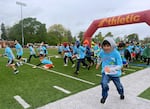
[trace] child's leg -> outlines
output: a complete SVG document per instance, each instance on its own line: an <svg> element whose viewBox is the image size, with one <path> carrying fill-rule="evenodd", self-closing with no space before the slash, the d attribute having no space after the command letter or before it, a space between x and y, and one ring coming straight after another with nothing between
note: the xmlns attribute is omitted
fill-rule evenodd
<svg viewBox="0 0 150 109"><path fill-rule="evenodd" d="M81 61L81 59L78 59L77 61L77 65L75 73L78 74L79 72L80 65Z"/></svg>
<svg viewBox="0 0 150 109"><path fill-rule="evenodd" d="M15 66L15 64L11 64L10 66L14 71L17 70Z"/></svg>
<svg viewBox="0 0 150 109"><path fill-rule="evenodd" d="M87 66L85 67L89 69L88 70L90 69L90 65L88 65L85 63L85 59L80 60L82 61L83 66Z"/></svg>
<svg viewBox="0 0 150 109"><path fill-rule="evenodd" d="M65 56L64 59L64 63L67 64L67 56Z"/></svg>
<svg viewBox="0 0 150 109"><path fill-rule="evenodd" d="M81 59L81 61L84 67L85 65L86 67L89 66L85 63L85 59Z"/></svg>
<svg viewBox="0 0 150 109"><path fill-rule="evenodd" d="M148 66L150 62L150 58L148 58L147 64Z"/></svg>
<svg viewBox="0 0 150 109"><path fill-rule="evenodd" d="M31 55L35 57L33 58L35 58L39 57L35 55L35 54Z"/></svg>
<svg viewBox="0 0 150 109"><path fill-rule="evenodd" d="M120 81L120 78L118 77L113 77L111 78L116 87L118 92L120 95L124 95L124 90L122 85Z"/></svg>
<svg viewBox="0 0 150 109"><path fill-rule="evenodd" d="M13 60L8 60L8 62L7 66L13 69L14 70L14 74L17 74L19 72L16 68Z"/></svg>
<svg viewBox="0 0 150 109"><path fill-rule="evenodd" d="M74 63L72 59L72 57L69 57L70 60L73 65Z"/></svg>
<svg viewBox="0 0 150 109"><path fill-rule="evenodd" d="M28 61L29 63L33 55L30 55Z"/></svg>
<svg viewBox="0 0 150 109"><path fill-rule="evenodd" d="M106 99L108 95L108 92L109 88L108 84L110 80L110 77L108 75L104 74L102 74L101 86L102 88L102 98Z"/></svg>
<svg viewBox="0 0 150 109"><path fill-rule="evenodd" d="M144 58L144 62L146 62L146 60L148 59Z"/></svg>

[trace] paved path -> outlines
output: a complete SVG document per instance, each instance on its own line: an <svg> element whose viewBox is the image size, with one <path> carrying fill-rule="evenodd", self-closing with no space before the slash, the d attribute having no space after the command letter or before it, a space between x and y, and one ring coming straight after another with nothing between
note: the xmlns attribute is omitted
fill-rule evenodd
<svg viewBox="0 0 150 109"><path fill-rule="evenodd" d="M52 103L46 105L39 108L37 109L150 109L150 101L142 98L137 97L138 95L149 87L150 87L150 68L148 68L143 70L142 70L132 74L126 76L121 78L121 81L125 89L125 100L121 100L120 101L119 96L114 85L115 84L110 83L109 86L110 86L109 95L105 104L102 104L99 102L101 97L101 87L99 86L81 92L70 96Z"/></svg>

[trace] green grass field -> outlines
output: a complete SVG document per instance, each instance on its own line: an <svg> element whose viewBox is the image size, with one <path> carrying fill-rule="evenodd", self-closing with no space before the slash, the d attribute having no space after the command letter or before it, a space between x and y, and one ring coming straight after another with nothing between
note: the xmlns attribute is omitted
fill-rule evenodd
<svg viewBox="0 0 150 109"><path fill-rule="evenodd" d="M23 108L13 97L17 95L21 96L26 102L30 104L31 107L28 109L34 109L38 107L42 106L48 103L53 102L55 101L79 92L96 86L100 84L101 77L97 76L96 75L96 74L100 74L100 70L95 70L95 66L91 67L89 71L86 69L81 67L79 75L74 75L75 68L71 68L71 63L69 63L69 66L65 67L63 65L63 60L62 58L58 58L52 57L51 59L53 62L55 66L52 70L53 71L47 71L39 68L33 69L32 66L25 64L17 69L19 69L19 74L15 75L13 73L12 69L6 67L7 59L3 57L0 57L0 109L21 109ZM145 67L142 67L136 68L131 66L127 69L132 69L132 71L128 70L124 71L126 72L124 76L131 73L135 72L135 71L143 69ZM54 86L58 86L68 90L72 93L70 94L66 94L52 87ZM54 56L52 55L57 55L57 50L55 49L49 49L49 55ZM32 58L30 63L35 65L39 63L40 61L36 58ZM28 49L24 49L24 57L29 57L29 51ZM4 53L4 49L0 49L0 53ZM15 55L15 50L14 53Z"/></svg>
<svg viewBox="0 0 150 109"><path fill-rule="evenodd" d="M150 86L149 88L139 95L139 97L140 97L150 100Z"/></svg>

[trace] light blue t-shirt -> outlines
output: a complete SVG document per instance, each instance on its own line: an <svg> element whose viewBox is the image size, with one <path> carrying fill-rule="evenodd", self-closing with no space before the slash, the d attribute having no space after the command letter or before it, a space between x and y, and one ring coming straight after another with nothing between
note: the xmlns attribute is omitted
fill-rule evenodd
<svg viewBox="0 0 150 109"><path fill-rule="evenodd" d="M133 52L133 46L129 45L126 49L131 53Z"/></svg>
<svg viewBox="0 0 150 109"><path fill-rule="evenodd" d="M73 48L73 54L77 54L77 47L75 45L71 48Z"/></svg>
<svg viewBox="0 0 150 109"><path fill-rule="evenodd" d="M32 55L36 54L34 48L31 46L29 46L30 55Z"/></svg>
<svg viewBox="0 0 150 109"><path fill-rule="evenodd" d="M15 46L17 53L18 56L22 56L23 54L23 48L22 47L18 42Z"/></svg>
<svg viewBox="0 0 150 109"><path fill-rule="evenodd" d="M52 61L46 58L45 58L40 62L43 64L53 64Z"/></svg>
<svg viewBox="0 0 150 109"><path fill-rule="evenodd" d="M16 59L15 58L15 57L10 47L6 47L5 50L4 56L5 54L9 59L10 60Z"/></svg>
<svg viewBox="0 0 150 109"><path fill-rule="evenodd" d="M140 54L142 57L143 54L143 50L144 52L145 47L141 47L140 50Z"/></svg>
<svg viewBox="0 0 150 109"><path fill-rule="evenodd" d="M48 55L48 51L46 47L47 46L42 46L42 49L45 55Z"/></svg>
<svg viewBox="0 0 150 109"><path fill-rule="evenodd" d="M62 52L63 50L63 46L58 46L58 52Z"/></svg>
<svg viewBox="0 0 150 109"><path fill-rule="evenodd" d="M108 66L112 66L110 65L114 66L118 66L122 67L123 65L122 61L121 56L117 50L115 49L114 49L109 53L104 52L104 50L101 50L99 54L100 59L101 57L102 63L102 73L105 73L104 70L105 67ZM117 77L121 76L121 70L117 70L119 71L116 71L117 73L110 76Z"/></svg>
<svg viewBox="0 0 150 109"><path fill-rule="evenodd" d="M63 47L64 56L71 57L72 57L72 54L70 49L69 46L65 46L67 47Z"/></svg>
<svg viewBox="0 0 150 109"><path fill-rule="evenodd" d="M136 54L140 53L140 46L135 46L135 52Z"/></svg>
<svg viewBox="0 0 150 109"><path fill-rule="evenodd" d="M118 50L121 56L123 62L127 62L127 61L124 55L125 50L123 48L122 50Z"/></svg>
<svg viewBox="0 0 150 109"><path fill-rule="evenodd" d="M84 59L85 57L86 47L80 46L77 48L77 59Z"/></svg>

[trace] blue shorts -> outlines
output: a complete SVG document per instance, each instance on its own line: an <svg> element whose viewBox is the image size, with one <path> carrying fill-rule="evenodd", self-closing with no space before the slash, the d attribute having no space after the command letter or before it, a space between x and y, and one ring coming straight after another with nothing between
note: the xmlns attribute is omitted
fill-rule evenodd
<svg viewBox="0 0 150 109"><path fill-rule="evenodd" d="M128 63L125 61L123 61L123 65L126 65Z"/></svg>

